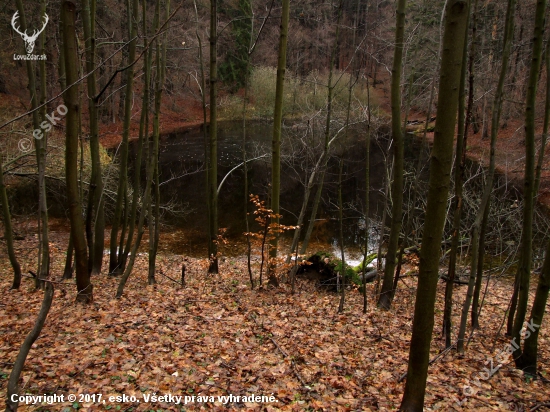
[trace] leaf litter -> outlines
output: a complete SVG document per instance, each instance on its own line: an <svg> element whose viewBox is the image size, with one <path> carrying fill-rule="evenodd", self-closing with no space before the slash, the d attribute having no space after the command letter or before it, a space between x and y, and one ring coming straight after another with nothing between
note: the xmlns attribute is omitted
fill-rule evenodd
<svg viewBox="0 0 550 412"><path fill-rule="evenodd" d="M292 295L286 283L275 289L250 290L245 257L221 259L219 275L207 275L207 259L185 258L187 271L185 288L175 282L185 257L164 252L158 256L157 285L147 286L147 255L140 255L121 299L114 298L119 279L103 275L92 279L94 286L94 303L87 307L75 303L75 281L57 284L53 305L41 335L28 356L20 381L20 394L102 394L104 400L111 396L134 396L142 402L81 402L52 405L20 405L21 411L78 410L168 411L225 410L264 411L389 411L398 409L405 386L397 381L406 372L417 278L410 276L402 278L390 313L377 309L373 303L373 284L368 285L369 306L366 314L362 314L362 296L355 290L348 291L344 314L337 314L339 296L319 290L311 281L298 280L296 293ZM473 392L466 396L462 390L508 342L502 335L496 337L511 291L511 280L502 278L491 280L480 323L463 358L448 350L429 366L425 410L460 411L521 410L549 401L548 368L550 356L547 322L541 329L539 340L539 361L543 379L529 381L511 364L503 365L495 375L478 386L472 385ZM22 341L33 325L42 300L42 292L34 291L34 281L25 279L19 291L11 291L11 270L5 258L0 265L0 288L3 298L0 304L0 397L5 399L8 376ZM443 308L444 283L439 283L431 358L435 359L445 348L440 333ZM145 403L142 397L153 395L203 396L208 401L176 405L172 402ZM64 248L57 244L52 253L52 274L62 273ZM456 330L465 287L455 287L453 324ZM272 397L273 402L248 402L250 395ZM33 254L29 253L23 267L34 267Z"/></svg>

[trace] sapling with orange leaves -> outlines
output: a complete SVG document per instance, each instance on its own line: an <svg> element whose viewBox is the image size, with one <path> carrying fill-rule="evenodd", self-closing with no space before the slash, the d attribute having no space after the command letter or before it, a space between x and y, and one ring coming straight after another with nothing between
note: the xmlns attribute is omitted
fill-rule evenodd
<svg viewBox="0 0 550 412"><path fill-rule="evenodd" d="M255 221L259 223L260 229L256 232L248 232L243 234L251 238L251 245L248 249L248 257L250 258L252 246L253 245L260 250L259 284L262 287L264 267L270 267L268 284L278 286L279 282L277 278L277 274L285 270L288 265L284 263L284 257L270 257L270 246L273 239L288 230L293 230L297 228L296 226L287 226L279 223L282 216L273 212L273 210L266 207L265 201L261 200L258 195L250 194L250 200L254 206Z"/></svg>

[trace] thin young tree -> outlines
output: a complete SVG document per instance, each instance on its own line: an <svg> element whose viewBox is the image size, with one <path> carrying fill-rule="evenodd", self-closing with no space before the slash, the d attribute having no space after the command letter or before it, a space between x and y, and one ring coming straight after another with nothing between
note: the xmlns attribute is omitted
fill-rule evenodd
<svg viewBox="0 0 550 412"><path fill-rule="evenodd" d="M115 209L112 225L110 241L110 251L109 274L114 275L120 274L124 269L120 264L120 260L119 256L123 256L123 248L119 247L117 253L119 229L122 229L120 239L122 244L124 240L125 224L123 212L127 203L127 179L130 125L131 119L131 112L133 104L134 69L132 64L126 68L126 84L125 88L123 128L120 152L119 177ZM138 24L138 14L139 16L138 0L132 0L128 2L127 12L129 36L130 40L128 54L128 63L134 62L136 55ZM129 213L124 213L127 217Z"/></svg>
<svg viewBox="0 0 550 412"><path fill-rule="evenodd" d="M470 275L467 293L464 301L457 344L457 352L464 353L464 340L468 313L471 301L475 301L472 307L472 328L478 327L477 315L479 294L483 270L484 241L482 235L486 231L495 171L495 160L496 140L499 128L504 92L504 87L507 71L508 61L510 54L514 24L515 0L509 0L507 10L503 44L501 69L497 86L494 97L491 129L490 160L486 183L483 192L480 207L476 215L471 234L471 258Z"/></svg>
<svg viewBox="0 0 550 412"><path fill-rule="evenodd" d="M84 30L86 53L86 71L91 74L87 77L88 105L90 138L91 172L85 226L89 257L88 268L92 276L100 274L103 260L104 234L103 182L100 156L99 133L99 122L97 102L94 98L97 92L97 85L95 71L95 58L96 54L95 35L96 0L82 0L82 18Z"/></svg>
<svg viewBox="0 0 550 412"><path fill-rule="evenodd" d="M9 260L14 272L14 277L11 289L19 289L21 282L22 274L20 265L17 259L14 247L14 240L8 197L3 175L4 174L1 156L0 159L0 202L2 205L2 214L4 226L4 238L6 242Z"/></svg>
<svg viewBox="0 0 550 412"><path fill-rule="evenodd" d="M42 330L50 310L54 294L54 289L51 282L46 281L44 296L42 302L41 307L33 327L23 342L15 360L12 370L8 379L6 390L7 399L5 412L16 412L19 404L19 393L20 387L19 383L21 374L23 370L27 357L34 343L38 338Z"/></svg>
<svg viewBox="0 0 550 412"><path fill-rule="evenodd" d="M162 99L162 94L164 86L166 69L166 58L167 40L165 35L161 46L157 41L156 54L156 65L157 69L155 86L154 101L153 130L153 138L157 159L154 160L155 166L153 178L152 198L154 198L154 207L151 207L152 202L150 203L149 218L149 227L150 231L149 244L149 262L148 283L152 284L156 283L155 276L156 262L160 233L160 192L158 151L160 135L160 115ZM156 31L159 23L160 15L160 0L157 0L155 15L155 19L154 30ZM165 6L165 19L168 20L170 9L170 0L167 0Z"/></svg>
<svg viewBox="0 0 550 412"><path fill-rule="evenodd" d="M545 150L548 138L548 133L550 125L550 81L546 81L545 110L541 140L541 144L539 152L535 174L535 187L534 191L537 196L539 191L541 175L544 160ZM547 40L545 52L546 78L550 79L550 40Z"/></svg>
<svg viewBox="0 0 550 412"><path fill-rule="evenodd" d="M218 206L217 183L217 97L218 70L217 65L217 14L218 0L211 0L210 15L210 71L209 75L210 91L210 114L209 137L209 157L208 186L209 200L208 204L209 210L209 255L210 263L208 273L218 274Z"/></svg>
<svg viewBox="0 0 550 412"><path fill-rule="evenodd" d="M530 318L530 323L531 327L527 336L527 329L523 349L520 356L516 361L516 365L526 373L532 376L536 376L537 372L538 340L539 334L547 304L550 287L550 239L547 244L545 259L542 268L535 295Z"/></svg>
<svg viewBox="0 0 550 412"><path fill-rule="evenodd" d="M273 132L272 147L272 168L271 191L271 208L273 212L271 224L277 226L279 222L280 204L280 196L281 146L281 137L283 110L284 84L285 80L287 53L287 44L289 21L290 0L282 0L282 9L279 40L278 61L277 69ZM277 257L278 241L278 233L275 233L272 240L270 250L270 258L273 259ZM274 284L278 284L274 272L273 265L269 265L269 281Z"/></svg>
<svg viewBox="0 0 550 412"><path fill-rule="evenodd" d="M430 172L425 221L430 223L424 228L421 247L419 272L406 384L403 399L400 407L401 411L419 412L423 410L430 350L434 323L434 311L441 251L441 241L445 219L453 155L453 144L457 115L460 80L463 52L469 9L469 0L449 0L446 4L441 66L434 143L430 160Z"/></svg>
<svg viewBox="0 0 550 412"><path fill-rule="evenodd" d="M490 153L490 160L488 173L485 190L492 191L495 172L495 162L496 141L500 123L500 119L502 111L502 106L504 98L504 86L509 64L508 63L510 57L515 23L516 0L509 0L506 15L506 21L504 34L501 70L495 94L492 111L491 128ZM491 202L490 197L483 212L483 218L481 223L477 265L476 282L474 290L471 314L472 324L473 329L479 327L479 298L481 290L485 253L485 239L488 225Z"/></svg>
<svg viewBox="0 0 550 412"><path fill-rule="evenodd" d="M547 0L537 0L536 6L531 63L526 100L525 119L525 163L523 197L524 208L523 213L523 224L521 240L519 263L515 281L517 285L517 306L512 331L512 339L520 343L520 333L523 327L527 310L532 262L532 242L534 205L536 196L535 190L535 114L537 86L542 59L543 39ZM521 367L521 347L517 347L513 354L517 366Z"/></svg>
<svg viewBox="0 0 550 412"><path fill-rule="evenodd" d="M446 286L445 291L445 302L443 320L443 332L446 348L450 347L452 342L452 303L454 283L456 275L456 268L461 225L461 219L463 203L463 183L465 174L466 154L465 147L467 140L469 117L466 113L465 103L466 91L466 82L467 66L466 61L468 57L467 44L467 40L465 39L463 50L463 59L459 92L458 123L454 171L454 190L455 192L452 205L453 214L451 238L451 247L449 255L449 266ZM470 46L470 65L473 61L473 54L475 42L475 23L474 25L472 39ZM473 83L470 81L470 93L468 105L468 109L471 110L471 102L473 102ZM477 5L477 0L475 0L474 11L474 15ZM469 15L468 24L470 19Z"/></svg>
<svg viewBox="0 0 550 412"><path fill-rule="evenodd" d="M343 169L343 160L344 159L340 158L339 163L338 196L338 212L339 230L338 234L340 250L341 254L340 273L338 274L340 278L340 299L338 309L338 313L343 313L345 300L346 278L346 274L345 251L344 246L343 223L343 204L342 191Z"/></svg>
<svg viewBox="0 0 550 412"><path fill-rule="evenodd" d="M48 214L46 195L46 183L45 176L46 160L47 132L41 129L40 124L44 120L46 113L46 105L42 104L46 101L46 70L45 61L40 61L38 66L39 72L39 85L37 85L35 63L30 60L26 60L25 64L28 78L28 87L31 98L32 120L33 130L39 132L33 132L36 151L36 156L38 172L39 213L38 220L39 234L38 268L35 282L37 288L42 288L45 284L40 280L48 277L50 264L49 241ZM22 0L16 0L19 27L22 32L26 32L27 28L25 13ZM41 0L41 16L45 16L46 6L46 2ZM44 52L44 33L40 38L39 46ZM39 106L43 105L36 111Z"/></svg>
<svg viewBox="0 0 550 412"><path fill-rule="evenodd" d="M393 180L391 187L392 210L390 232L385 262L383 283L378 302L378 307L389 310L394 296L393 287L393 280L402 222L403 186L404 154L404 140L401 119L401 79L404 44L405 18L407 0L398 0L396 12L396 26L394 52L391 80L391 103L393 150Z"/></svg>
<svg viewBox="0 0 550 412"><path fill-rule="evenodd" d="M340 24L342 13L343 1L340 1L337 12L336 28L334 44L332 50L329 64L329 68L327 90L327 99L324 138L324 143L323 152L318 162L315 167L314 172L320 171L317 182L318 185L313 202L308 227L301 246L300 253L305 254L312 234L323 189L325 175L327 168L329 157L329 151L330 147L338 133L331 138L331 127L333 112L333 103L335 83L333 78L334 74L334 68L336 61L337 53L339 49ZM306 193L304 201L306 203L310 193ZM314 177L312 172L310 179Z"/></svg>
<svg viewBox="0 0 550 412"><path fill-rule="evenodd" d="M66 139L65 170L70 224L75 253L75 266L77 293L77 302L88 303L93 302L93 288L88 270L88 260L80 193L78 186L78 152L80 129L79 119L80 115L78 75L79 62L77 51L77 42L75 22L76 16L76 8L73 2L63 1L61 12L61 23L63 27L63 43L66 78L67 84L72 85L64 94L64 101L67 108L66 123Z"/></svg>
<svg viewBox="0 0 550 412"><path fill-rule="evenodd" d="M246 147L247 141L247 113L250 82L250 75L251 57L258 43L259 38L272 11L274 0L272 1L266 16L265 16L255 39L253 38L254 30L254 13L250 2L246 2L244 7L241 10L247 19L249 19L250 32L248 36L249 44L247 48L244 84L244 91L242 111L242 151L244 182L244 188L243 192L244 198L244 215L247 243L247 268L252 290L254 287L254 281L251 263L251 239L248 208L249 200L248 160Z"/></svg>
<svg viewBox="0 0 550 412"><path fill-rule="evenodd" d="M150 205L152 200L153 194L152 190L156 179L158 182L158 164L160 132L160 112L162 91L164 86L165 72L165 60L166 54L157 39L155 58L155 65L157 69L155 85L154 108L155 112L153 120L153 139L152 150L149 151L149 156L146 175L146 183L137 228L137 235L136 240L133 244L129 259L118 285L116 296L118 299L122 296L125 285L132 271L144 231L144 223L146 215L149 214L149 224L151 224L152 214ZM155 265L155 260L153 260L151 269L151 260L150 262L148 278L149 284L155 283L154 276ZM153 239L153 243L150 246L150 252L156 255L158 242ZM160 13L160 0L157 0L155 15L155 19L159 19ZM166 1L166 8L170 8L170 2ZM166 13L168 22L169 9Z"/></svg>
<svg viewBox="0 0 550 412"><path fill-rule="evenodd" d="M128 233L123 253L120 259L120 267L126 267L127 259L132 248L136 225L136 219L139 203L139 198L142 193L141 188L141 168L144 149L144 144L149 144L149 121L150 89L152 65L152 59L153 47L149 47L146 52L143 64L143 89L139 131L136 153L136 158L134 172L133 189L130 214L129 215ZM147 47L148 39L147 15L146 10L147 2L142 2L142 25L144 48ZM155 14L153 25L156 32L158 23L157 13Z"/></svg>

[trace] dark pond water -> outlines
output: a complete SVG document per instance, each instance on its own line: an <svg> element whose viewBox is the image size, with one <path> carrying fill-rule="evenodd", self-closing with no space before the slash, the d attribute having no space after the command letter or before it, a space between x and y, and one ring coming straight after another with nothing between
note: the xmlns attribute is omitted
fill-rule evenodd
<svg viewBox="0 0 550 412"><path fill-rule="evenodd" d="M161 203L182 213L164 212L164 221L170 226L163 229L163 233L172 233L164 247L176 252L201 257L206 255L207 237L205 146L202 128L193 128L162 136L160 145ZM364 239L364 226L366 131L365 125L355 125L335 141L326 173L321 203L311 241L314 245L310 249L338 250L338 195L339 161L343 161L342 193L344 206L344 223L345 243L349 253L357 252ZM223 252L227 255L244 253L245 213L244 170L241 166L226 177L227 173L242 162L243 127L241 121L219 122L218 163L218 183L225 179L219 194L219 228L225 228L231 247ZM282 224L295 225L302 203L306 179L321 153L324 136L320 125L294 122L284 125L282 143L281 202ZM260 158L248 163L249 193L257 194L268 203L270 191L272 123L264 121L248 121L246 127L246 150L248 158ZM381 218L385 195L383 189L387 174L386 158L390 157L390 131L383 127L372 133L370 149L370 205L371 249L377 248ZM495 253L511 253L517 244L517 229L522 215L507 212L521 196L507 184L506 177L499 177L496 187L495 217L490 226L489 245ZM405 208L410 202L410 188L420 151L424 149L422 165L421 190L426 190L428 153L411 134L406 137L406 167ZM483 177L478 164L471 163L468 168L465 228L476 213ZM425 200L421 195L417 200L416 227L421 231ZM543 232L548 225L538 222L535 228ZM316 187L311 195L307 216L315 193ZM251 218L252 230L259 230ZM133 143L132 148L135 155L137 144ZM249 201L248 210L252 209Z"/></svg>
<svg viewBox="0 0 550 412"><path fill-rule="evenodd" d="M160 146L161 202L185 213L183 214L165 213L165 220L182 235L174 237L174 242L181 242L180 252L202 255L206 246L207 236L205 146L202 128L194 128L162 136ZM334 145L325 178L321 205L318 214L312 241L330 248L337 244L337 228L339 161L343 159L343 183L342 192L344 205L345 243L352 248L361 242L364 225L366 131L364 126L356 126L346 134L342 133ZM304 195L304 184L310 171L320 155L324 137L317 125L293 123L284 127L282 142L283 161L281 175L281 202L282 224L292 225L296 223ZM243 127L240 121L218 123L218 183L225 179L219 194L219 228L227 228L226 235L234 243L244 240L245 222L244 167L239 167L226 177L227 173L242 162ZM249 193L258 194L262 200L268 201L270 191L272 123L263 121L251 121L246 124L246 149L248 158L260 158L248 163ZM383 186L386 173L385 165L389 142L387 134L380 131L371 139L370 158L371 168L370 215L375 220L382 214ZM138 146L134 143L132 147L134 157ZM314 192L310 196L310 208Z"/></svg>

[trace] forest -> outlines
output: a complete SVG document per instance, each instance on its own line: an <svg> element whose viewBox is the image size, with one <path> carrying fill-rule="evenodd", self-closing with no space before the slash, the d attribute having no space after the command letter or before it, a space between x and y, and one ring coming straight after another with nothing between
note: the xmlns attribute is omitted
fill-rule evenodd
<svg viewBox="0 0 550 412"><path fill-rule="evenodd" d="M7 411L367 411L550 411L550 157L547 152L550 117L550 8L547 0L187 0L12 0L0 4L0 286L0 394Z"/></svg>

